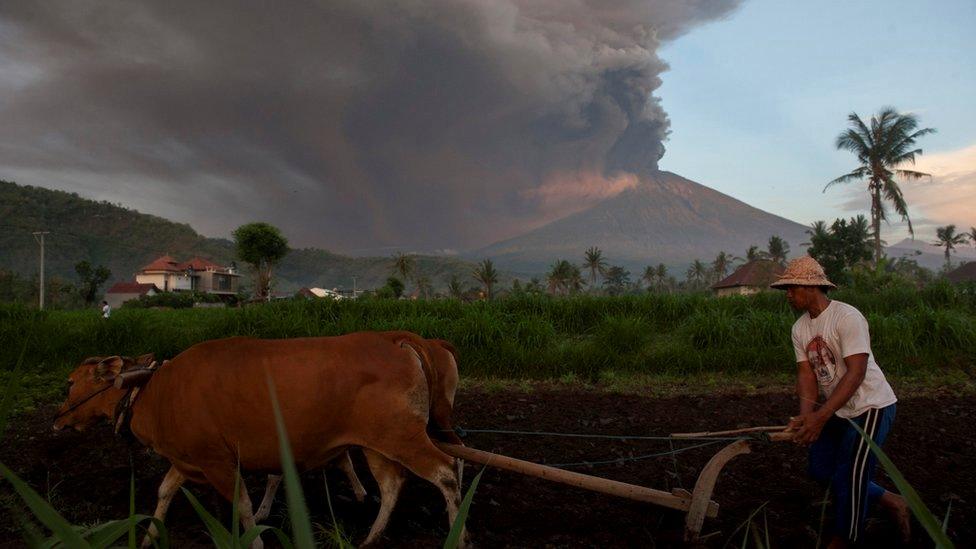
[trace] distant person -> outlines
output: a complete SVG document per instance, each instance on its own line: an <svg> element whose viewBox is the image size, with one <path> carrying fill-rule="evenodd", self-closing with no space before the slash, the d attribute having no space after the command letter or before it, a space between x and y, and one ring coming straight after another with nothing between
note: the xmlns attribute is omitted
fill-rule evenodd
<svg viewBox="0 0 976 549"><path fill-rule="evenodd" d="M879 445L883 444L893 424L897 398L875 360L870 344L869 326L864 316L853 306L828 298L827 291L837 287L828 280L822 267L815 259L807 256L792 260L783 275L770 286L785 290L790 306L804 314L792 326L792 340L798 367L796 389L800 402L800 415L791 419L789 426L796 431L795 442L809 446L809 470L812 477L822 484L829 484L835 512L830 548L841 548L857 542L865 521L868 508L879 501L896 519L903 541L909 542L910 517L907 505L900 495L888 491L871 481L878 460L849 421L854 422ZM817 394L824 395L821 403Z"/></svg>
<svg viewBox="0 0 976 549"><path fill-rule="evenodd" d="M102 303L102 317L106 319L110 317L111 312L111 308L107 301L103 300Z"/></svg>

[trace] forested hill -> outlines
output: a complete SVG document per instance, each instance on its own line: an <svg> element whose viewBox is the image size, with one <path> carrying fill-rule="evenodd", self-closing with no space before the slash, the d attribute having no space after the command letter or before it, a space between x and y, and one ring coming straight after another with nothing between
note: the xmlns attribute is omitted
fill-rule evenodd
<svg viewBox="0 0 976 549"><path fill-rule="evenodd" d="M181 260L198 256L226 265L235 260L233 243L226 239L204 237L189 226L106 202L89 200L72 193L0 181L0 269L12 271L28 277L37 276L39 247L31 233L42 230L51 232L45 238L46 274L75 282L74 265L83 260L108 267L112 272L111 284L117 281L130 280L138 269L164 253ZM391 258L353 258L318 249L293 249L280 264L276 277L276 292L291 292L303 286L351 288L354 275L360 289L380 286L391 273ZM477 285L470 275L475 265L452 257L416 257L417 274L428 278L435 288L444 288L452 275L457 275L465 287Z"/></svg>

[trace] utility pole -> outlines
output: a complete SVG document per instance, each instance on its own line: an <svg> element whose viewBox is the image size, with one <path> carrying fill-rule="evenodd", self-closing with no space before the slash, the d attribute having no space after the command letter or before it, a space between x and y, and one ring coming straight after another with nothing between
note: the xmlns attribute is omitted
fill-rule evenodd
<svg viewBox="0 0 976 549"><path fill-rule="evenodd" d="M49 234L49 231L39 231L31 233L40 245L40 259L39 282L39 309L43 311L45 302L45 275L44 262L45 250L44 235Z"/></svg>
<svg viewBox="0 0 976 549"><path fill-rule="evenodd" d="M354 288L353 289L353 298L355 298L357 294L356 278L358 278L356 276L352 276Z"/></svg>

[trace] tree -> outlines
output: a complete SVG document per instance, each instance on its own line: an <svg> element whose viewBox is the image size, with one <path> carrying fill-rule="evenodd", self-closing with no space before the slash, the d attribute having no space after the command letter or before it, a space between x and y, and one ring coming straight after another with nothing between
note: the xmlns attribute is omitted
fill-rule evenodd
<svg viewBox="0 0 976 549"><path fill-rule="evenodd" d="M547 275L547 290L554 295L575 293L581 290L583 285L583 281L580 269L576 266L566 260L558 260L551 266L550 271Z"/></svg>
<svg viewBox="0 0 976 549"><path fill-rule="evenodd" d="M238 259L251 265L255 270L257 278L257 294L260 298L269 300L271 296L270 288L273 268L289 251L287 239L283 236L278 228L263 222L256 222L240 226L232 233L236 246L236 251Z"/></svg>
<svg viewBox="0 0 976 549"><path fill-rule="evenodd" d="M753 261L758 259L762 259L766 258L766 252L759 250L759 247L756 245L751 245L747 251L746 256L746 261Z"/></svg>
<svg viewBox="0 0 976 549"><path fill-rule="evenodd" d="M897 167L906 163L914 165L916 155L921 155L923 150L914 147L917 138L935 132L931 127L917 130L918 122L914 115L900 114L890 107L885 107L876 115L872 117L869 128L856 113L851 113L848 118L851 127L838 136L835 144L838 149L847 150L855 154L860 164L856 169L829 182L823 191L835 184L853 181L867 181L867 189L871 198L871 217L874 241L874 259L876 266L882 258L880 229L882 220L888 221L885 202L890 202L903 221L907 221L910 234L914 235L906 201L896 180L896 176L908 181L917 180L930 174Z"/></svg>
<svg viewBox="0 0 976 549"><path fill-rule="evenodd" d="M810 236L807 253L822 265L829 279L836 283L843 283L849 279L850 269L855 266L871 259L870 231L867 219L861 214L849 220L837 219L828 227L824 221L817 221L807 232Z"/></svg>
<svg viewBox="0 0 976 549"><path fill-rule="evenodd" d="M668 276L668 270L666 266L662 262L656 267L656 272L658 283L658 289L670 288L674 286L673 279Z"/></svg>
<svg viewBox="0 0 976 549"><path fill-rule="evenodd" d="M716 282L725 278L728 274L728 272L733 263L734 259L731 255L723 251L718 254L718 255L712 264L712 272Z"/></svg>
<svg viewBox="0 0 976 549"><path fill-rule="evenodd" d="M708 269L702 261L696 259L686 272L687 282L694 288L698 289L706 279L708 274Z"/></svg>
<svg viewBox="0 0 976 549"><path fill-rule="evenodd" d="M478 267L474 270L473 274L474 278L484 286L487 299L492 299L492 289L494 284L498 282L498 273L495 269L491 260L489 259L484 259Z"/></svg>
<svg viewBox="0 0 976 549"><path fill-rule="evenodd" d="M622 294L630 283L630 272L619 266L611 266L606 272L603 284L606 289L608 294L612 296L616 296Z"/></svg>
<svg viewBox="0 0 976 549"><path fill-rule="evenodd" d="M976 246L976 227L972 227L971 226L970 231L968 234L971 243L975 248Z"/></svg>
<svg viewBox="0 0 976 549"><path fill-rule="evenodd" d="M432 289L432 285L430 279L426 275L421 275L415 280L417 287L418 291L422 294L424 299L429 299Z"/></svg>
<svg viewBox="0 0 976 549"><path fill-rule="evenodd" d="M81 280L79 286L79 290L86 306L93 304L96 300L100 286L106 282L111 276L111 271L107 268L101 265L95 268L85 259L74 266L75 270Z"/></svg>
<svg viewBox="0 0 976 549"><path fill-rule="evenodd" d="M401 279L405 282L410 280L411 275L415 269L415 261L412 255L403 254L402 252L396 252L392 259L393 261L392 272L395 274L399 274Z"/></svg>
<svg viewBox="0 0 976 549"><path fill-rule="evenodd" d="M648 290L650 290L656 287L657 277L657 272L655 267L651 266L646 266L643 274L641 278L647 284Z"/></svg>
<svg viewBox="0 0 976 549"><path fill-rule="evenodd" d="M946 226L937 228L937 242L933 242L933 246L945 247L945 256L946 262L945 271L948 272L951 266L951 252L955 250L955 246L966 243L969 236L965 233L956 233L956 225L951 224Z"/></svg>
<svg viewBox="0 0 976 549"><path fill-rule="evenodd" d="M589 269L590 273L590 286L595 288L597 280L597 274L603 276L605 275L608 263L603 257L600 249L596 247L591 247L585 251L584 268Z"/></svg>
<svg viewBox="0 0 976 549"><path fill-rule="evenodd" d="M767 246L767 257L773 261L785 266L787 256L790 251L790 247L787 242L778 236L770 236Z"/></svg>
<svg viewBox="0 0 976 549"><path fill-rule="evenodd" d="M463 289L460 281L456 275L452 275L452 276L448 283L448 292L451 297L457 299L461 299L463 295Z"/></svg>
<svg viewBox="0 0 976 549"><path fill-rule="evenodd" d="M394 298L399 298L402 296L405 286L403 282L398 278L390 276L387 280L385 287L383 289L387 290L392 294Z"/></svg>

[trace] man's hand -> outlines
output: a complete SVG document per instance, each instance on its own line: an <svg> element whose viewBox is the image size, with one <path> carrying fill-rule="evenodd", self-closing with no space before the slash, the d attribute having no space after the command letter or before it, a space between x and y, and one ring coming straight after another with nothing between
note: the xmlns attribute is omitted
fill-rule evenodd
<svg viewBox="0 0 976 549"><path fill-rule="evenodd" d="M810 445L818 439L823 428L830 416L818 411L804 414L791 418L788 429L796 432L793 439L795 443L802 445Z"/></svg>

